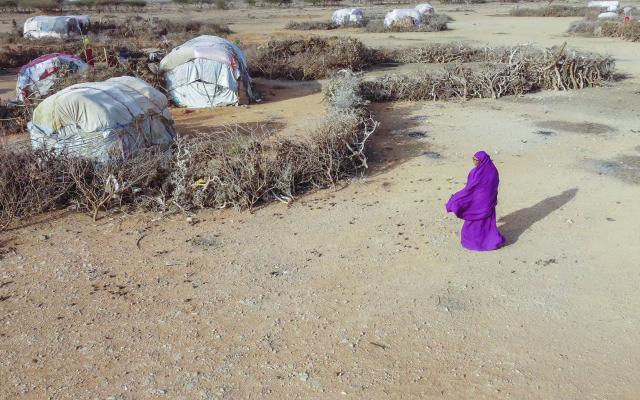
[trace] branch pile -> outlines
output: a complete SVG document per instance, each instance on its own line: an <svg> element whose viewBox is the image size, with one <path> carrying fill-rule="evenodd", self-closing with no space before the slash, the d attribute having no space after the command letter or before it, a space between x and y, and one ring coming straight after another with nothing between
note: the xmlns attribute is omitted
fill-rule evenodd
<svg viewBox="0 0 640 400"><path fill-rule="evenodd" d="M313 37L309 38L272 40L262 45L248 49L246 53L248 57L250 72L251 76L273 79L304 80L325 79L338 70L347 69L354 71L361 71L370 65L370 52L361 42L356 39L345 37L334 37L328 38Z"/></svg>
<svg viewBox="0 0 640 400"><path fill-rule="evenodd" d="M415 100L437 100L487 98L497 98L509 95L519 95L543 89L566 90L597 86L612 78L614 71L614 60L610 57L565 50L565 47L541 50L530 47L501 48L495 49L488 48L480 49L468 48L462 45L433 45L420 49L399 50L388 57L398 59L402 59L406 62L438 62L449 63L456 60L460 63L446 65L441 71L436 73L428 73L424 72L410 75L387 75L377 79L364 81L361 85L363 96L372 101Z"/></svg>

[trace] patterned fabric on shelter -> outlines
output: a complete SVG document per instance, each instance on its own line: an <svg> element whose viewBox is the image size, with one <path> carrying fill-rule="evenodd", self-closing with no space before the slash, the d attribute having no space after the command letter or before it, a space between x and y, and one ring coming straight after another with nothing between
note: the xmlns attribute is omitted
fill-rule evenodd
<svg viewBox="0 0 640 400"><path fill-rule="evenodd" d="M43 100L34 111L32 119L28 126L33 147L50 149L60 153L92 159L102 162L131 157L138 150L152 146L166 147L175 141L175 132L166 97L160 92L144 81L134 77L124 76L110 79L103 82L91 82L72 85Z"/></svg>
<svg viewBox="0 0 640 400"><path fill-rule="evenodd" d="M248 66L246 58L241 49L230 41L216 36L203 35L188 41L182 45L175 48L160 62L160 70L164 73L169 94L172 99L177 105L189 108L203 108L230 105L237 105L239 101L239 88L238 81L242 81L249 99L254 99L251 90L251 79L248 72Z"/></svg>
<svg viewBox="0 0 640 400"><path fill-rule="evenodd" d="M88 68L87 64L79 58L75 56L63 53L53 53L39 57L20 68L16 86L16 93L18 100L22 101L47 95L58 78L61 78L61 73L75 73L83 71Z"/></svg>

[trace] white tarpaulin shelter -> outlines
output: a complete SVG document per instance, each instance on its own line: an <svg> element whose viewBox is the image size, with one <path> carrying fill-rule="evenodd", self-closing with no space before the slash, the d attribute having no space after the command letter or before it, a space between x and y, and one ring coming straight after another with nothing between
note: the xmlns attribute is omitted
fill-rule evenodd
<svg viewBox="0 0 640 400"><path fill-rule="evenodd" d="M365 21L365 14L363 8L346 8L337 10L333 13L331 19L333 23L339 26L358 25L363 25Z"/></svg>
<svg viewBox="0 0 640 400"><path fill-rule="evenodd" d="M109 79L103 82L91 82L72 85L43 100L36 108L28 125L32 146L36 148L44 148L73 156L87 158L102 162L132 157L138 149L154 146L169 146L175 139L175 132L166 97L143 80L134 77L125 76Z"/></svg>
<svg viewBox="0 0 640 400"><path fill-rule="evenodd" d="M605 13L601 13L598 15L598 19L599 19L618 18L619 16L617 12L603 12Z"/></svg>
<svg viewBox="0 0 640 400"><path fill-rule="evenodd" d="M242 81L248 97L251 101L253 97L251 90L251 79L248 72L248 65L245 56L238 46L227 40L216 36L203 35L188 41L182 45L175 48L160 61L160 70L164 72L168 91L171 98L177 105L189 108L202 108L231 105L237 105L239 101L239 85L238 81Z"/></svg>
<svg viewBox="0 0 640 400"><path fill-rule="evenodd" d="M618 10L619 6L619 1L589 1L588 6L588 7L593 8L601 8L605 9L610 12L614 12Z"/></svg>
<svg viewBox="0 0 640 400"><path fill-rule="evenodd" d="M27 19L24 24L23 31L24 38L55 38L62 39L80 36L86 29L89 23L89 16L36 16Z"/></svg>
<svg viewBox="0 0 640 400"><path fill-rule="evenodd" d="M428 14L432 14L435 12L434 8L431 4L427 3L423 3L416 6L415 9L417 11L421 14L424 15Z"/></svg>
<svg viewBox="0 0 640 400"><path fill-rule="evenodd" d="M29 98L46 96L56 81L63 74L80 72L87 69L88 65L78 57L63 53L53 53L39 57L22 67L19 72L16 87L17 99L23 102Z"/></svg>
<svg viewBox="0 0 640 400"><path fill-rule="evenodd" d="M384 21L384 26L388 28L393 26L397 24L408 25L413 25L418 26L422 24L422 16L417 10L413 9L395 9L390 12L386 14Z"/></svg>

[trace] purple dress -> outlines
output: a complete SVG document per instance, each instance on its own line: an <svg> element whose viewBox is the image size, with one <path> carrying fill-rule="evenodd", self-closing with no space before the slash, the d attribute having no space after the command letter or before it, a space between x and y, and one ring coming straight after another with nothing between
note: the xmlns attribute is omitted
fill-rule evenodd
<svg viewBox="0 0 640 400"><path fill-rule="evenodd" d="M488 251L498 249L503 245L505 240L497 228L495 208L497 204L499 177L498 171L487 153L479 150L474 157L480 162L468 175L466 186L460 191L453 195L446 205L446 210L453 213L459 218L465 220L461 233L461 244L465 249L480 251Z"/></svg>

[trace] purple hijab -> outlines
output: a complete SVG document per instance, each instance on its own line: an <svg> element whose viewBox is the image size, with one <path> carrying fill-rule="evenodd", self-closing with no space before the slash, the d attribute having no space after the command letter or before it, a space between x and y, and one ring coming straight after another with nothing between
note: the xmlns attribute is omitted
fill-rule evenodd
<svg viewBox="0 0 640 400"><path fill-rule="evenodd" d="M472 221L479 220L490 217L495 211L497 203L497 199L499 180L499 174L489 155L484 151L479 151L473 156L480 162L477 166L471 170L468 176L466 186L460 191L453 195L446 205L446 210L453 213L459 218L468 221Z"/></svg>

